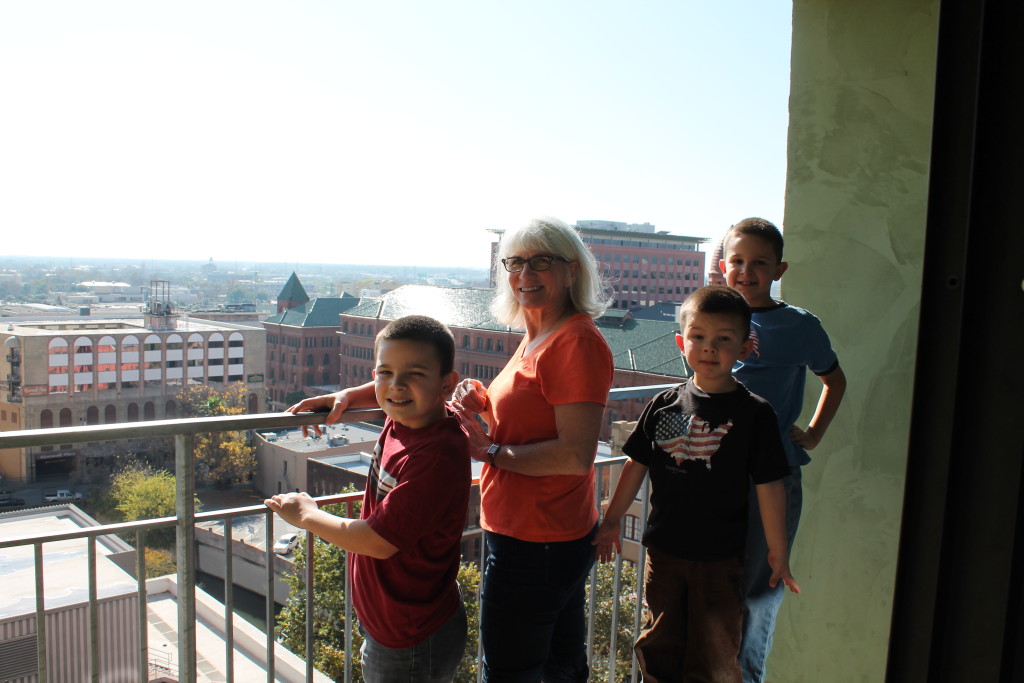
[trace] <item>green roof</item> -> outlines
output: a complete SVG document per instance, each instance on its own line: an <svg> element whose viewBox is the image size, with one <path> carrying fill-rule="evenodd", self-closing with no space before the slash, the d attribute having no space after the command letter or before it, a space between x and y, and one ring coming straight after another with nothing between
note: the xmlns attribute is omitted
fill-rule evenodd
<svg viewBox="0 0 1024 683"><path fill-rule="evenodd" d="M359 303L360 299L346 293L339 297L318 297L302 305L267 318L264 322L300 327L326 327L339 328L339 314L348 311Z"/></svg>
<svg viewBox="0 0 1024 683"><path fill-rule="evenodd" d="M309 296L300 282L295 272L292 273L278 296L278 301L287 301L301 303L310 301Z"/></svg>
<svg viewBox="0 0 1024 683"><path fill-rule="evenodd" d="M674 323L658 321L629 319L622 322L616 321L612 323L598 320L598 326L612 350L615 367L621 369L683 377L684 369L679 349L675 342L675 335L678 328Z"/></svg>

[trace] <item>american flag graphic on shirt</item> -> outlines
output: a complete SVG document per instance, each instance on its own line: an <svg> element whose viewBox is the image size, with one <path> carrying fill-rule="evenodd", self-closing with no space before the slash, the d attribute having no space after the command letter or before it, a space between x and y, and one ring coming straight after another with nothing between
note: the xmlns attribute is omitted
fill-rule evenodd
<svg viewBox="0 0 1024 683"><path fill-rule="evenodd" d="M375 445L373 453L370 475L370 485L375 492L376 497L378 501L382 500L394 487L397 483L396 478L384 470L381 465L382 459L382 444L379 440Z"/></svg>
<svg viewBox="0 0 1024 683"><path fill-rule="evenodd" d="M655 443L675 460L676 464L680 465L685 461L702 462L708 470L712 469L711 457L717 452L722 438L726 435L733 425L732 419L713 429L711 425L697 415L669 412L665 412L660 415L655 431Z"/></svg>
<svg viewBox="0 0 1024 683"><path fill-rule="evenodd" d="M749 355L754 356L759 356L759 339L755 327L751 326L750 333L750 339L752 342L752 349Z"/></svg>

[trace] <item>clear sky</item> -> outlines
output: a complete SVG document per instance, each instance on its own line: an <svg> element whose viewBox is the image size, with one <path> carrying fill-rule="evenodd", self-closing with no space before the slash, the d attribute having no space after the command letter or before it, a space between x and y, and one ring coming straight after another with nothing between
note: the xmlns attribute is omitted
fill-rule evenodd
<svg viewBox="0 0 1024 683"><path fill-rule="evenodd" d="M760 0L555 0L231 1L0 0L0 230L5 254L272 261L487 266L491 228L508 228L536 215L652 223L675 234L715 236L738 219L757 214L782 224L792 3Z"/></svg>

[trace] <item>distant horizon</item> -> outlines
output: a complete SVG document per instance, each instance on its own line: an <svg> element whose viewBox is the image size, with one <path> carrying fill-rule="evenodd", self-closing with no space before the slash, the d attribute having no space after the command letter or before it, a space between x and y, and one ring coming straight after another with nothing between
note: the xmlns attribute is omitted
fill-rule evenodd
<svg viewBox="0 0 1024 683"><path fill-rule="evenodd" d="M218 267L218 271L241 273L265 267L275 269L275 272L298 271L308 272L317 268L370 269L416 269L427 272L451 272L460 270L486 273L489 269L489 265L482 266L415 264L371 264L320 262L295 262L239 260L221 261L213 258L213 263ZM61 267L60 261L76 261L62 266L69 268L87 267L92 268L94 263L141 267L137 263L147 264L147 269L155 269L162 265L193 265L197 268L210 263L210 259L190 259L186 258L172 259L160 259L125 257L93 257L48 255L44 256L14 254L0 256L0 266L7 261L24 261L45 262L50 266ZM225 264L234 264L238 269L226 270Z"/></svg>

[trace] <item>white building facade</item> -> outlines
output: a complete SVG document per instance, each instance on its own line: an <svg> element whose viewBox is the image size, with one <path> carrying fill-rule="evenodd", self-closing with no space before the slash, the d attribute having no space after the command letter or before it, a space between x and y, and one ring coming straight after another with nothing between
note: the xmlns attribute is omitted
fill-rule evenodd
<svg viewBox="0 0 1024 683"><path fill-rule="evenodd" d="M167 317L157 320L142 318L96 319L86 317L43 320L9 320L0 330L4 362L0 364L0 431L127 422L176 418L179 412L175 397L187 384L206 383L226 388L231 383L245 384L249 413L263 412L265 401L266 334L262 326ZM0 475L11 480L34 481L39 468L73 470L79 453L71 447L48 446L0 452Z"/></svg>

